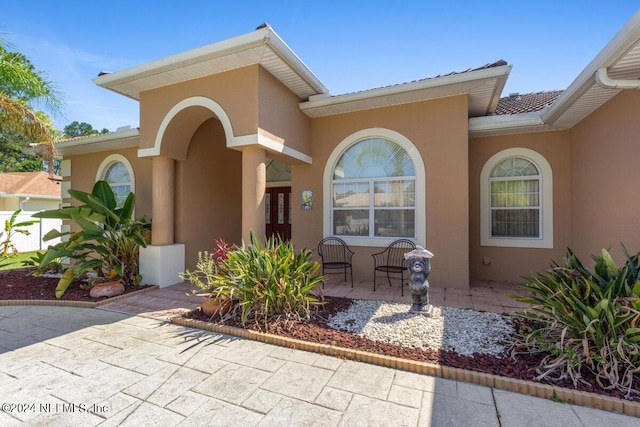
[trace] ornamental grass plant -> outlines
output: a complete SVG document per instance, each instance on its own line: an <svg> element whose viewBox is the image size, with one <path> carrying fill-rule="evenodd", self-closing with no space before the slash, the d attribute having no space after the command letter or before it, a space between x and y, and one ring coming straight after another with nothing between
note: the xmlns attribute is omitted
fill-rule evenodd
<svg viewBox="0 0 640 427"><path fill-rule="evenodd" d="M594 376L599 386L607 390L616 389L622 391L627 397L640 395L640 286L640 274L639 253L631 257L623 246L626 261L624 267L618 268L607 249L602 250L601 254L593 257L596 266L591 270L585 266L569 248L563 265L553 264L550 270L527 278L528 283L522 286L531 292L531 296L515 297L518 301L533 305L531 309L519 314L528 320L520 329L512 350L512 357L525 353L545 355L538 367L536 380L560 381L570 379L576 387L579 382L587 384L583 377L588 372Z"/></svg>
<svg viewBox="0 0 640 427"><path fill-rule="evenodd" d="M312 291L323 280L323 276L318 275L319 263L313 260L311 250L296 251L291 241L284 241L277 237L268 238L264 243L252 232L250 245L243 245L227 252L225 260L221 261L223 274L218 273L214 277L217 292L236 301L235 307L240 311L241 320L243 325L250 321L257 323L264 322L275 317L281 317L287 319L310 319L313 310L323 303Z"/></svg>

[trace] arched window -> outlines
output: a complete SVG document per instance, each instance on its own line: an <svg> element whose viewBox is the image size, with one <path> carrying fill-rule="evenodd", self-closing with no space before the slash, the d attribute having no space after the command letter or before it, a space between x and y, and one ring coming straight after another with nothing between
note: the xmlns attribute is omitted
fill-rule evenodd
<svg viewBox="0 0 640 427"><path fill-rule="evenodd" d="M539 247L544 248L553 247L552 171L545 158L532 150L520 148L501 151L486 162L481 174L481 219L482 223L481 244L485 246Z"/></svg>
<svg viewBox="0 0 640 427"><path fill-rule="evenodd" d="M329 230L325 230L325 235L332 235L344 238L355 244L382 245L398 238L424 239L424 173L417 173L418 169L411 154L417 153L412 145L406 148L408 140L402 145L388 136L398 136L398 139L407 139L388 131L381 134L348 139L336 148L329 162L330 167L325 192L329 194ZM419 164L422 171L424 170L420 159Z"/></svg>
<svg viewBox="0 0 640 427"><path fill-rule="evenodd" d="M107 157L102 163L98 169L96 180L105 180L110 186L114 193L118 207L122 207L129 194L135 190L133 170L129 162L124 156L118 154L114 154Z"/></svg>

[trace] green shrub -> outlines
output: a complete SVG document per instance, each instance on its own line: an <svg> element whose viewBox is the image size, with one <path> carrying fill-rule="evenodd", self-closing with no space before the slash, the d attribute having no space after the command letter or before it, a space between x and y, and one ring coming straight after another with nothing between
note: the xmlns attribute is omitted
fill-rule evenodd
<svg viewBox="0 0 640 427"><path fill-rule="evenodd" d="M309 319L314 309L323 303L311 292L324 278L317 274L320 265L312 259L311 250L296 252L291 241L283 241L278 238L268 238L263 245L252 231L251 236L251 245L244 245L228 252L226 260L222 261L223 274L215 274L216 289L218 293L226 295L237 302L243 324L250 320L259 323L275 316L282 316L286 318Z"/></svg>
<svg viewBox="0 0 640 427"><path fill-rule="evenodd" d="M180 279L186 281L205 292L196 291L191 292L195 295L207 297L214 297L218 294L217 290L220 280L215 277L227 275L224 263L227 260L228 254L233 248L226 243L223 239L216 239L214 252L204 251L199 251L195 270L188 269L179 274Z"/></svg>
<svg viewBox="0 0 640 427"><path fill-rule="evenodd" d="M61 258L56 258L52 260L45 264L43 262L46 252L41 251L37 251L27 259L21 262L23 266L36 266L32 274L37 276L43 274L56 274L63 273L65 270Z"/></svg>
<svg viewBox="0 0 640 427"><path fill-rule="evenodd" d="M1 249L1 257L9 257L10 252L17 256L18 252L13 240L16 234L30 235L30 231L26 227L39 223L39 220L29 220L20 222L16 222L23 209L18 209L14 211L9 219L5 220L4 231L0 231L0 238L5 239L0 243Z"/></svg>
<svg viewBox="0 0 640 427"><path fill-rule="evenodd" d="M623 247L627 259L623 268L618 268L607 250L603 250L599 256L593 256L595 263L593 271L585 267L569 248L563 266L554 263L549 271L527 278L528 283L522 286L531 292L532 296L514 297L520 301L532 305L531 309L519 314L532 321L535 326L522 328L512 350L514 356L521 352L545 354L538 368L538 379L560 380L571 379L576 387L587 369L594 375L599 385L605 389L617 389L630 394L640 394L633 378L640 370L640 275L639 254L630 257Z"/></svg>
<svg viewBox="0 0 640 427"><path fill-rule="evenodd" d="M106 181L96 181L91 193L70 189L68 193L82 204L78 206L71 206L58 209L39 212L32 216L38 218L53 218L73 221L80 228L79 232L61 232L55 229L50 231L45 235L44 240L49 240L61 237L69 236L68 240L64 240L53 246L49 246L45 255L41 260L40 267L45 268L53 259L68 258L75 261L64 273L56 288L56 297L61 298L69 285L77 278L93 270L99 278L120 279L127 285L138 285L143 278L139 273L139 247L146 247L146 242L141 232L146 223L146 218L134 219L135 196L130 192L122 206L118 208L113 190Z"/></svg>

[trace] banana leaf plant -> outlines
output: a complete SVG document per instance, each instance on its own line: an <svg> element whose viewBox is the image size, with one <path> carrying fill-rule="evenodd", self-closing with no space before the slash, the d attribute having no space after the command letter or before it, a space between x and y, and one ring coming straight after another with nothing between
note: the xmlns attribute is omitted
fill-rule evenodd
<svg viewBox="0 0 640 427"><path fill-rule="evenodd" d="M26 236L30 235L30 231L26 228L39 222L38 220L30 220L17 222L18 217L21 213L23 209L15 210L9 219L5 220L4 231L0 231L0 239L5 235L4 239L0 244L1 248L1 255L4 257L8 256L11 250L16 255L18 252L13 242L13 239L16 234L22 234Z"/></svg>
<svg viewBox="0 0 640 427"><path fill-rule="evenodd" d="M73 232L61 232L55 229L50 231L44 236L44 241L67 236L69 238L49 247L41 261L41 266L45 266L50 262L58 258L69 258L73 264L65 271L56 288L56 297L60 298L75 279L93 270L99 278L120 279L126 285L138 285L142 279L139 273L138 252L140 247L147 247L142 231L147 222L146 218L134 219L133 214L135 203L135 194L130 193L121 207L117 207L115 196L109 184L104 181L97 181L91 193L71 189L68 194L83 204L40 212L32 216L39 218L53 218L73 221L81 230Z"/></svg>

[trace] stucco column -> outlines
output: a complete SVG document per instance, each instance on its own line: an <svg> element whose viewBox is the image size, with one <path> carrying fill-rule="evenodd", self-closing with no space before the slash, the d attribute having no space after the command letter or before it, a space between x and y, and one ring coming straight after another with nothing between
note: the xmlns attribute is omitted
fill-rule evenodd
<svg viewBox="0 0 640 427"><path fill-rule="evenodd" d="M242 236L245 243L250 244L250 232L254 231L259 238L264 239L265 229L265 213L264 198L266 183L266 154L264 150L259 148L245 148L242 152Z"/></svg>
<svg viewBox="0 0 640 427"><path fill-rule="evenodd" d="M169 245L174 243L174 213L175 187L174 183L175 167L175 161L171 158L158 156L153 158L152 162L152 245Z"/></svg>

